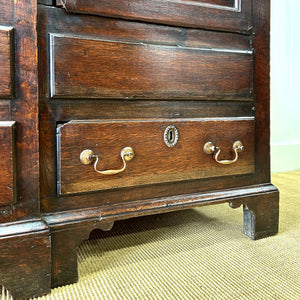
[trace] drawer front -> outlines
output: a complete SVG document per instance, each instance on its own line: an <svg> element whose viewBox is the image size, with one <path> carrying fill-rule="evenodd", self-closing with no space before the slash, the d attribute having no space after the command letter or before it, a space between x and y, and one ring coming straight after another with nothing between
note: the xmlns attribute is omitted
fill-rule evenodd
<svg viewBox="0 0 300 300"><path fill-rule="evenodd" d="M162 120L106 121L71 121L57 128L58 194L68 194L152 184L230 175L254 173L254 118L221 118L219 119L178 119ZM206 142L212 142L215 146L220 148L220 152L217 158L221 163L215 161L215 154L207 154L203 149ZM131 147L134 152L134 156L131 160L124 163L119 152L126 147ZM235 141L242 141L244 148L237 157L232 147ZM98 159L96 170L100 171L125 169L117 174L100 174L95 171L96 155ZM92 150L94 157L86 156L84 150ZM225 161L237 159L233 164L220 164Z"/></svg>
<svg viewBox="0 0 300 300"><path fill-rule="evenodd" d="M148 44L129 41L92 39L56 34L51 34L50 39L50 93L52 98L82 98L125 99L175 99L252 100L253 81L253 53L249 50L212 49L174 45Z"/></svg>
<svg viewBox="0 0 300 300"><path fill-rule="evenodd" d="M11 98L12 96L12 67L13 63L12 58L12 37L13 29L9 27L0 26L0 82L0 98Z"/></svg>
<svg viewBox="0 0 300 300"><path fill-rule="evenodd" d="M91 14L130 19L137 19L149 22L153 22L177 25L219 29L230 31L245 32L251 28L251 0L189 0L153 0L149 1L141 0L121 0L117 1L105 0L57 0L57 4L62 6L69 12L85 14Z"/></svg>
<svg viewBox="0 0 300 300"><path fill-rule="evenodd" d="M9 122L0 121L0 143L1 147L0 156L0 206L9 205L14 201L15 192L14 173L14 164L15 166L14 157L14 134L15 122L7 121Z"/></svg>

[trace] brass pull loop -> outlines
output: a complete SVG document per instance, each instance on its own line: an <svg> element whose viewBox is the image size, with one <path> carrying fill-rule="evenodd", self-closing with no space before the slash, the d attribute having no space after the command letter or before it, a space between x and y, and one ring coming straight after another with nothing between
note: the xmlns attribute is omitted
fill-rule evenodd
<svg viewBox="0 0 300 300"><path fill-rule="evenodd" d="M210 154L216 153L214 155L214 159L217 163L226 165L234 163L238 160L238 153L244 150L244 147L241 141L235 141L232 148L235 154L235 158L232 160L219 160L218 158L221 151L221 149L213 144L212 142L208 142L205 144L203 149L205 153Z"/></svg>
<svg viewBox="0 0 300 300"><path fill-rule="evenodd" d="M93 151L88 149L81 152L80 157L80 161L84 164L91 164L95 158L94 169L97 173L99 173L105 175L112 175L117 174L125 170L126 168L126 162L131 160L134 156L134 152L132 148L130 147L126 147L121 150L120 155L122 159L123 163L123 167L121 169L113 170L105 170L101 171L97 169L97 165L99 160L99 156L95 155Z"/></svg>

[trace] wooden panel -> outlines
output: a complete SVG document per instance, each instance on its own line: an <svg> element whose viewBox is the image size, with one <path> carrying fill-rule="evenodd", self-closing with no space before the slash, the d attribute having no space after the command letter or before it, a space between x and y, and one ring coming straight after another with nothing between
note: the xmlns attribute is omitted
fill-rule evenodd
<svg viewBox="0 0 300 300"><path fill-rule="evenodd" d="M116 41L131 42L135 44L147 44L175 46L223 50L221 49L232 50L233 52L244 51L249 51L252 49L251 42L251 36L238 34L187 28L136 22L88 15L74 14L68 14L62 9L57 9L39 5L38 16L40 22L38 22L39 42L39 60L40 58L39 71L40 83L39 87L41 97L50 97L49 76L50 72L49 67L49 34L66 36L71 37L79 37L109 41Z"/></svg>
<svg viewBox="0 0 300 300"><path fill-rule="evenodd" d="M10 100L3 100L1 101L0 102L0 121L5 121L9 119L10 113Z"/></svg>
<svg viewBox="0 0 300 300"><path fill-rule="evenodd" d="M11 97L12 95L12 63L13 65L12 56L12 37L13 29L9 27L6 27L0 26L0 67L1 65L0 72L0 98L4 98Z"/></svg>
<svg viewBox="0 0 300 300"><path fill-rule="evenodd" d="M14 222L10 222L5 224L0 224L0 284L4 285L10 292L12 297L2 297L1 299L9 298L10 299L27 299L50 292L50 282L51 260L49 231L44 221L36 218L30 220Z"/></svg>
<svg viewBox="0 0 300 300"><path fill-rule="evenodd" d="M69 12L87 14L91 14L131 19L137 19L149 22L161 23L184 26L211 28L229 31L246 32L251 29L251 0L237 0L235 1L219 0L152 0L151 2L143 0L120 0L116 1L106 0L56 0L57 4L64 7Z"/></svg>
<svg viewBox="0 0 300 300"><path fill-rule="evenodd" d="M248 100L252 99L252 52L248 50L242 50L212 49L139 43L131 42L98 40L56 35L51 35L51 64L50 68L51 92L51 97L62 98L66 97L75 98L103 98L136 99L227 99Z"/></svg>
<svg viewBox="0 0 300 300"><path fill-rule="evenodd" d="M0 168L1 172L0 181L0 206L8 205L13 202L15 193L14 174L14 130L15 122L4 122L0 121L0 143L1 147L0 156Z"/></svg>
<svg viewBox="0 0 300 300"><path fill-rule="evenodd" d="M270 1L255 1L255 5L253 7L253 18L255 23L256 33L253 39L253 46L256 50L254 71L255 93L255 99L258 99L256 106L256 139L257 143L256 160L257 167L256 172L256 182L270 182L271 178L270 169L270 93L270 5Z"/></svg>
<svg viewBox="0 0 300 300"><path fill-rule="evenodd" d="M12 220L24 219L29 217L36 217L40 215L39 207L39 144L38 119L39 115L38 106L38 83L37 50L37 34L36 27L37 13L36 0L15 0L14 15L15 19L14 26L14 42L16 69L16 80L15 84L16 90L15 97L11 104L11 120L14 120L18 124L16 128L16 158L17 164L16 181L18 196L17 200L13 207Z"/></svg>
<svg viewBox="0 0 300 300"><path fill-rule="evenodd" d="M73 121L65 124L58 128L58 177L59 181L58 190L60 194L74 193L149 184L237 174L245 174L254 172L254 118L223 118L221 119L177 119L160 121L146 120L124 121ZM126 146L132 147L136 154L123 173L112 175L102 175L95 172L92 165L83 165L79 159L80 153L86 149L91 149L99 156L100 160L98 167L103 170L108 169L118 169L122 164L119 151ZM241 140L245 146L245 151L241 153L237 163L225 166L217 164L210 155L203 153L203 147L206 142L211 141L222 148L222 158L232 159L232 143L237 140ZM165 130L168 125L175 125L179 132L179 140L175 147L169 148L164 144L163 135Z"/></svg>
<svg viewBox="0 0 300 300"><path fill-rule="evenodd" d="M3 25L13 25L14 19L14 1L12 0L1 0L0 3L0 24Z"/></svg>

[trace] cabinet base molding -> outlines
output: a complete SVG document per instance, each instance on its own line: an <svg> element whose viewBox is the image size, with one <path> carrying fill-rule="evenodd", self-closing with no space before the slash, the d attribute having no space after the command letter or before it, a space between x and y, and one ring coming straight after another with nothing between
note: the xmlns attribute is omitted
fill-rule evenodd
<svg viewBox="0 0 300 300"><path fill-rule="evenodd" d="M233 209L243 205L244 209L244 234L253 239L258 239L274 235L278 232L279 204L279 192L272 184L265 184L197 194L180 195L140 201L137 208L136 202L121 203L93 208L61 212L43 215L41 219L35 219L17 222L4 223L0 225L0 275L1 280L0 284L7 288L15 299L38 296L48 293L51 288L74 283L78 281L77 260L77 250L81 242L89 238L90 233L95 229L107 231L111 229L115 221L136 217L215 204L228 203Z"/></svg>
<svg viewBox="0 0 300 300"><path fill-rule="evenodd" d="M0 225L0 284L9 290L14 299L21 299L43 295L50 292L51 275L50 271L51 261L51 239L48 225L42 219L33 219L24 221L5 223Z"/></svg>
<svg viewBox="0 0 300 300"><path fill-rule="evenodd" d="M197 194L179 195L171 197L166 197L142 201L139 201L137 209L136 202L130 202L104 206L75 211L68 211L44 215L44 219L50 227L51 233L52 273L51 278L51 286L55 287L73 283L78 280L77 263L77 256L76 251L81 242L89 238L90 233L95 229L99 229L107 231L111 229L115 221L136 217L191 208L196 207L224 203L229 203L232 208L236 208L242 205L244 206L244 234L253 239L258 239L273 235L278 232L279 200L279 194L277 189L271 184L265 184L225 190Z"/></svg>

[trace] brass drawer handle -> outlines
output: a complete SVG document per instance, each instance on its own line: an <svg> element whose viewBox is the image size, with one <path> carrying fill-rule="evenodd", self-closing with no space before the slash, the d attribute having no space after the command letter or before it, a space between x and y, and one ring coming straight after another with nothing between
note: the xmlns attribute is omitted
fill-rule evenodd
<svg viewBox="0 0 300 300"><path fill-rule="evenodd" d="M218 158L221 151L221 149L213 144L212 142L208 142L205 144L203 149L205 153L210 154L216 153L214 154L214 158L217 163L226 165L234 163L238 160L238 153L244 150L244 147L241 141L235 141L232 148L235 154L235 158L232 160L219 160Z"/></svg>
<svg viewBox="0 0 300 300"><path fill-rule="evenodd" d="M80 161L84 164L91 164L95 158L94 169L97 173L99 173L105 175L112 175L117 174L125 170L126 168L126 161L130 161L134 156L134 152L132 148L130 147L126 147L121 150L120 155L122 159L123 163L123 167L121 169L115 170L105 170L101 171L97 169L97 166L99 159L98 155L95 155L93 151L88 149L85 150L81 152L80 157Z"/></svg>

